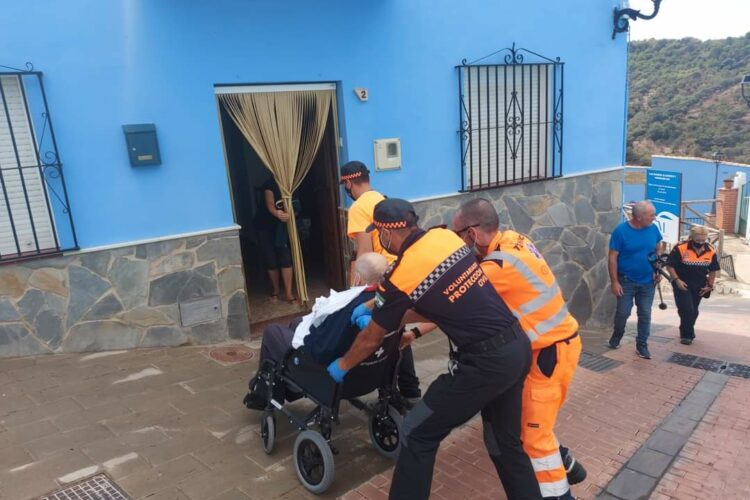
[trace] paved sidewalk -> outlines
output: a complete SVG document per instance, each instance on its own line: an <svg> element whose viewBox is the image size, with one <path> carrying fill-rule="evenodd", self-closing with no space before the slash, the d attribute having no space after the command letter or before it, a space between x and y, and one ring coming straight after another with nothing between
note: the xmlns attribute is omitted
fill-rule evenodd
<svg viewBox="0 0 750 500"><path fill-rule="evenodd" d="M247 379L255 370L258 359L223 365L209 357L209 348L190 347L0 360L0 498L15 500L40 496L98 472L105 472L133 498L172 499L314 498L298 484L291 459L294 428L278 418L278 442L273 456L263 454L259 434L259 414L241 406ZM595 498L704 375L704 370L666 362L673 351L750 365L750 300L716 297L704 302L698 322L698 340L690 347L677 343L676 312L672 304L666 312L655 309L651 362L634 357L633 337L626 337L622 349L603 353L622 364L602 374L579 368L560 419L559 437L587 467L590 477L573 491L580 498ZM663 499L723 498L750 498L750 453L745 445L749 429L750 380L731 377L656 486L652 497ZM341 452L336 458L336 478L330 491L321 498L386 498L391 464L373 450L362 414L346 405L333 439ZM440 451L433 486L434 498L503 498L498 479L483 447L479 420L474 420L448 437ZM418 371L426 384L445 369L447 347L441 335L422 338L415 349ZM598 351L606 336L586 333L584 345ZM296 403L301 412L311 405ZM247 347L237 346L240 355Z"/></svg>
<svg viewBox="0 0 750 500"><path fill-rule="evenodd" d="M559 420L558 438L573 450L589 472L587 480L572 489L577 498L591 499L600 495L617 473L704 375L706 371L666 362L673 351L737 363L750 364L750 300L734 298L712 298L702 304L696 343L690 346L679 345L677 326L679 322L671 298L664 295L669 307L665 312L654 308L654 337L650 343L653 359L648 361L635 357L633 336L627 337L618 351L606 351L606 356L624 363L605 373L597 373L579 367ZM662 499L750 499L750 450L746 445L750 422L750 380L730 376L727 384L657 486L651 497ZM439 451L432 489L432 498L505 498L481 440L481 422L476 419L450 435ZM392 471L387 471L343 497L348 500L386 498ZM602 343L609 337L605 334L584 337L584 348L593 342ZM635 328L631 322L629 332Z"/></svg>

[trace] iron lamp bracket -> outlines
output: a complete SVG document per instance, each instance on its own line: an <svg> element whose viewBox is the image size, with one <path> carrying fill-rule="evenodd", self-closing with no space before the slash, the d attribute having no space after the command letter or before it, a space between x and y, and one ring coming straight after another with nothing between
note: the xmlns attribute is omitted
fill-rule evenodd
<svg viewBox="0 0 750 500"><path fill-rule="evenodd" d="M627 32L629 29L629 22L639 20L637 19L649 20L655 18L659 11L660 5L662 0L651 0L654 6L654 12L648 15L642 14L640 10L629 8L614 8L613 15L613 26L612 39L614 40L617 33Z"/></svg>

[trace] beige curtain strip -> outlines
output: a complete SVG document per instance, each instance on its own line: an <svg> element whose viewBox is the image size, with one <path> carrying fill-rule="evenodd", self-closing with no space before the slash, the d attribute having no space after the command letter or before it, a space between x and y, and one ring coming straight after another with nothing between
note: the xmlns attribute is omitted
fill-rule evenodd
<svg viewBox="0 0 750 500"><path fill-rule="evenodd" d="M300 300L306 303L308 299L303 258L291 201L293 193L300 185L311 168L324 134L331 103L335 102L332 90L225 94L219 96L230 116L272 174L280 190L285 211L291 215L287 223L296 284Z"/></svg>

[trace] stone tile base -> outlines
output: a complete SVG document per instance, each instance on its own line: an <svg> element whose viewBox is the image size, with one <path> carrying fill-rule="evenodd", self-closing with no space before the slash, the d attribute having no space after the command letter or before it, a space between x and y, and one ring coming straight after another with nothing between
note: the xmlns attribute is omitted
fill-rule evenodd
<svg viewBox="0 0 750 500"><path fill-rule="evenodd" d="M0 357L25 356L47 353L77 352L191 344L206 344L249 337L248 311L238 232L230 231L12 264L0 268Z"/></svg>

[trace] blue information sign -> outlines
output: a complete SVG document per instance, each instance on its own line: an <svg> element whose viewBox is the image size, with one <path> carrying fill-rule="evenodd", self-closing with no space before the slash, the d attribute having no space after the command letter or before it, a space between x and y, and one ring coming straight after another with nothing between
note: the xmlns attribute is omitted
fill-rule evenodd
<svg viewBox="0 0 750 500"><path fill-rule="evenodd" d="M648 169L647 173L646 186L646 198L654 205L656 212L656 223L661 231L664 241L673 244L679 243L680 226L679 222L681 203L681 173L676 172Z"/></svg>

